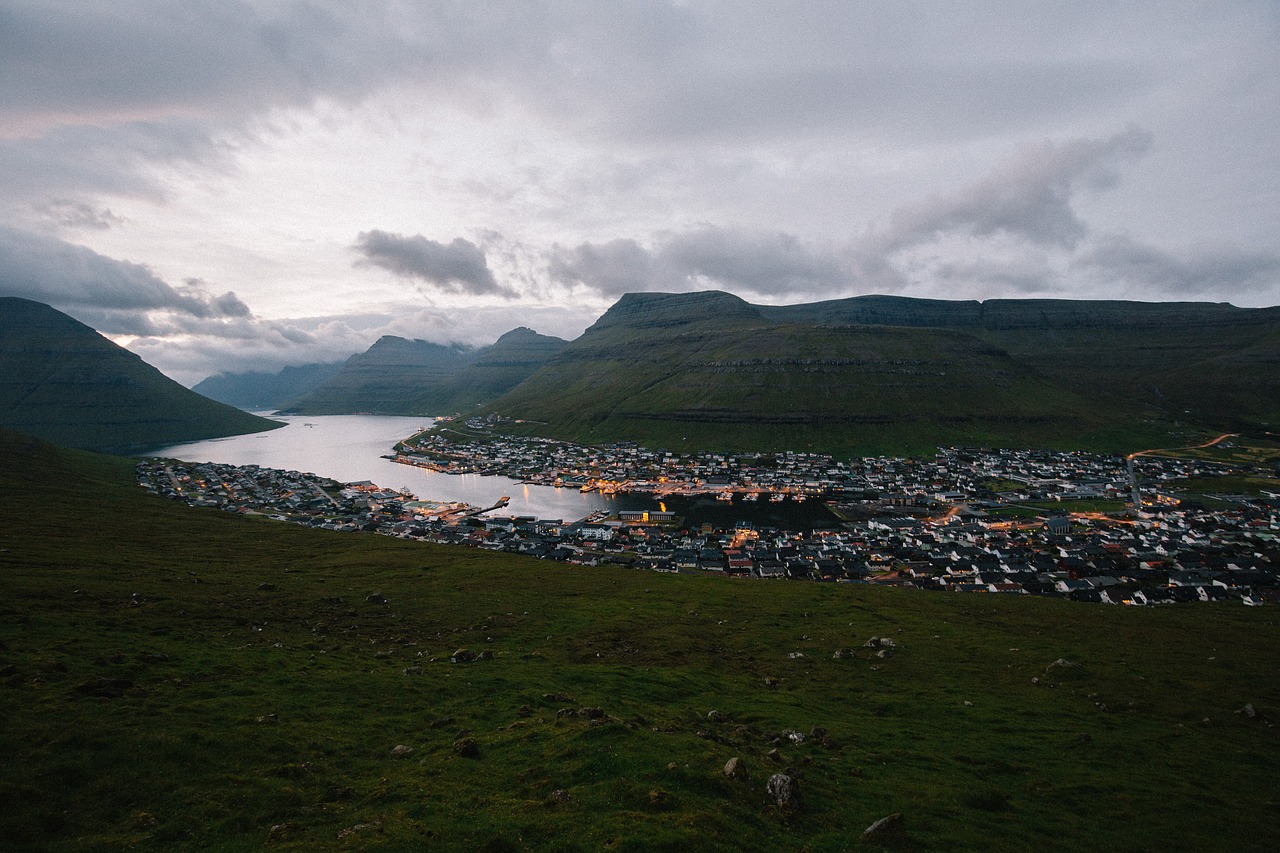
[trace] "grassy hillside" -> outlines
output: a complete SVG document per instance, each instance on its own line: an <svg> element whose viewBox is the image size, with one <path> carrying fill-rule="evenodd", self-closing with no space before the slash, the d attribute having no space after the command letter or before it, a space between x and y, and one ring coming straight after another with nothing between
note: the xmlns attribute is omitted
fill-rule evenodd
<svg viewBox="0 0 1280 853"><path fill-rule="evenodd" d="M818 324L767 317L760 310L728 294L647 294L626 296L582 336L492 408L504 415L535 421L524 429L586 443L626 439L657 447L769 450L792 448L862 455L930 452L940 444L1072 447L1102 450L1180 442L1171 436L1172 422L1124 398L1107 398L1085 383L1070 384L966 330L900 326Z"/></svg>
<svg viewBox="0 0 1280 853"><path fill-rule="evenodd" d="M120 347L84 325L46 305L18 298L0 298L0 427L21 430L67 446L122 450L273 429L280 425L198 395L170 379L132 353Z"/></svg>
<svg viewBox="0 0 1280 853"><path fill-rule="evenodd" d="M506 333L493 344L478 351L475 359L454 374L415 392L406 403L405 414L437 415L472 411L479 405L495 400L522 382L563 348L566 342L559 338L541 335L528 328L521 327Z"/></svg>
<svg viewBox="0 0 1280 853"><path fill-rule="evenodd" d="M871 296L804 305L759 307L763 315L778 322L869 324L956 329L983 339L1054 382L1080 393L1099 405L1126 410L1143 407L1155 418L1199 425L1211 430L1246 429L1280 423L1280 308L1244 309L1220 303L1148 303L1121 301L1044 300L990 300L981 303Z"/></svg>
<svg viewBox="0 0 1280 853"><path fill-rule="evenodd" d="M663 575L620 569L586 569L353 534L331 534L177 505L139 492L128 460L69 452L4 433L0 438L0 751L0 835L10 849L559 849L849 849L872 820L901 812L907 835L884 842L890 849L1269 849L1273 844L1274 770L1280 760L1280 628L1274 608L1206 606L1134 610L1034 599ZM804 805L791 815L765 800L765 780L779 770L798 778ZM871 637L892 637L895 654L882 658L862 645ZM448 662L460 646L493 656L473 663ZM727 779L721 768L741 757L748 778Z"/></svg>
<svg viewBox="0 0 1280 853"><path fill-rule="evenodd" d="M565 341L521 327L505 334L493 345L475 350L385 335L368 350L349 359L335 375L287 406L285 410L302 414L338 414L356 412L432 416L473 410L478 404L492 401L520 383L564 346Z"/></svg>
<svg viewBox="0 0 1280 853"><path fill-rule="evenodd" d="M360 413L387 414L410 414L409 401L415 396L443 381L449 381L475 358L475 352L463 347L442 345L420 340L411 340L395 336L383 336L366 351L349 358L336 374L284 408L284 412L309 415Z"/></svg>
<svg viewBox="0 0 1280 853"><path fill-rule="evenodd" d="M1111 452L1184 444L1194 437L1223 429L1263 431L1280 421L1280 309L1242 309L1219 304L1040 300L945 301L873 296L796 306L755 306L724 292L627 295L529 379L489 407L495 413L529 421L523 431L587 443L630 439L653 447L764 450L799 448L849 455L929 453L939 445L1027 446Z"/></svg>

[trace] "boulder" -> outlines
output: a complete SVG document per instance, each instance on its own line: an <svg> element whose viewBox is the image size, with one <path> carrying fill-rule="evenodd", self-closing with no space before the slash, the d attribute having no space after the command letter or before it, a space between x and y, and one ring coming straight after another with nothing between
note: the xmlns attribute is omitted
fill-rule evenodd
<svg viewBox="0 0 1280 853"><path fill-rule="evenodd" d="M473 737L462 737L455 741L452 748L455 753L462 757L477 757L479 754L479 748L477 743Z"/></svg>
<svg viewBox="0 0 1280 853"><path fill-rule="evenodd" d="M746 778L746 772L745 765L741 759L735 756L729 759L724 766L723 772L726 777L732 779L741 779Z"/></svg>
<svg viewBox="0 0 1280 853"><path fill-rule="evenodd" d="M893 835L899 835L906 831L902 815L898 813L894 813L876 821L867 828L862 835L862 840L866 841Z"/></svg>
<svg viewBox="0 0 1280 853"><path fill-rule="evenodd" d="M469 663L477 660L477 654L468 649L464 648L459 648L453 652L450 658L451 663Z"/></svg>
<svg viewBox="0 0 1280 853"><path fill-rule="evenodd" d="M766 795L774 804L785 811L797 811L800 807L800 794L798 784L794 778L784 773L777 773L770 776L766 784Z"/></svg>
<svg viewBox="0 0 1280 853"><path fill-rule="evenodd" d="M405 757L413 753L414 748L406 745L396 745L391 751L392 757L399 758Z"/></svg>
<svg viewBox="0 0 1280 853"><path fill-rule="evenodd" d="M381 822L366 823L357 824L339 831L338 836L339 839L347 839L358 835L382 831L382 826Z"/></svg>

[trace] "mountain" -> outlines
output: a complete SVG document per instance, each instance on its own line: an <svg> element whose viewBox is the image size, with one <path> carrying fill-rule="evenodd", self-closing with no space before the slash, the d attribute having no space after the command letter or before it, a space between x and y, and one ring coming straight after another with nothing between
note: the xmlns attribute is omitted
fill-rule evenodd
<svg viewBox="0 0 1280 853"><path fill-rule="evenodd" d="M212 399L243 409L258 410L279 409L308 393L338 372L343 363L318 363L286 367L276 373L261 372L221 373L202 380L192 390Z"/></svg>
<svg viewBox="0 0 1280 853"><path fill-rule="evenodd" d="M359 412L412 415L438 415L470 410L482 403L491 402L521 382L564 347L566 342L522 327L506 333L491 346L474 350L456 345L449 346L391 336L383 337L368 350L348 360L337 374L286 407L286 411L302 414L333 414Z"/></svg>
<svg viewBox="0 0 1280 853"><path fill-rule="evenodd" d="M503 334L493 345L477 351L475 360L465 366L453 377L439 381L434 387L426 388L410 400L408 404L412 414L445 414L472 410L477 406L497 399L527 378L564 347L567 343L559 338L541 335L524 326Z"/></svg>
<svg viewBox="0 0 1280 853"><path fill-rule="evenodd" d="M861 454L922 452L941 444L1061 447L1106 450L1169 445L1203 429L1250 428L1280 420L1280 310L1197 303L1160 304L1055 300L993 300L984 303L869 296L800 306L756 306L724 292L625 295L581 336L486 411L540 423L521 430L584 442L632 440L655 446L760 450L809 449Z"/></svg>
<svg viewBox="0 0 1280 853"><path fill-rule="evenodd" d="M1221 303L1146 303L1126 301L1040 300L991 300L980 303L870 296L805 305L761 308L763 315L777 321L834 324L868 324L959 329L1006 350L1015 358L1054 381L1078 389L1095 398L1118 398L1126 408L1139 404L1168 417L1226 429L1248 429L1260 423L1280 423L1280 308L1247 309Z"/></svg>
<svg viewBox="0 0 1280 853"><path fill-rule="evenodd" d="M273 429L280 425L194 393L83 324L45 304L12 297L0 298L0 426L28 433L68 447L123 450Z"/></svg>
<svg viewBox="0 0 1280 853"><path fill-rule="evenodd" d="M315 415L357 413L398 414L418 414L411 410L409 401L455 375L475 358L474 350L458 345L443 345L395 336L383 336L366 351L350 357L335 375L283 409L287 413Z"/></svg>

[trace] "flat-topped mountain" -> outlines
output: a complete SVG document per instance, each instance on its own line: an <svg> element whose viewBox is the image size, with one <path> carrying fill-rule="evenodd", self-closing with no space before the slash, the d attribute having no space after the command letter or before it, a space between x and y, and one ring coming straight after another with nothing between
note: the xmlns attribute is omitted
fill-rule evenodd
<svg viewBox="0 0 1280 853"><path fill-rule="evenodd" d="M1167 329L1194 324L1233 324L1267 316L1256 309L1244 309L1224 303L1148 303L1122 300L1006 299L955 301L879 295L869 295L844 299L785 306L756 306L761 315L782 322L793 322L964 328L1005 329L1143 328Z"/></svg>
<svg viewBox="0 0 1280 853"><path fill-rule="evenodd" d="M1280 421L1280 309L1245 309L1223 304L1056 300L947 301L873 296L794 306L754 306L728 293L626 294L583 334L488 410L543 424L524 428L579 441L633 440L655 446L754 449L820 449L843 453L918 452L941 444L1022 445L1115 450L1167 445L1204 430L1261 428Z"/></svg>
<svg viewBox="0 0 1280 853"><path fill-rule="evenodd" d="M0 298L0 427L18 430L68 447L123 450L273 429L280 425L192 392L83 324L45 304L13 297Z"/></svg>

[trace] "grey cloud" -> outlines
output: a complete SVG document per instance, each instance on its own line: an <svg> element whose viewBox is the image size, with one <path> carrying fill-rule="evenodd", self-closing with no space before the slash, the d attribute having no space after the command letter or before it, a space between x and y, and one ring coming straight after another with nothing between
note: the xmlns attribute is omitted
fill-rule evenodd
<svg viewBox="0 0 1280 853"><path fill-rule="evenodd" d="M125 334L145 334L154 328L145 313L152 311L163 311L194 318L211 319L249 316L249 310L233 293L211 296L201 282L189 281L176 288L164 282L144 266L103 256L84 247L0 225L0 295L17 296L43 302L62 309L73 308L99 312L111 322L102 330Z"/></svg>
<svg viewBox="0 0 1280 853"><path fill-rule="evenodd" d="M360 233L354 248L364 256L357 264L383 268L405 278L418 280L445 292L478 295L496 295L508 298L517 296L512 289L498 284L487 264L484 250L467 240L457 237L448 245L417 235L407 237L378 230Z"/></svg>
<svg viewBox="0 0 1280 853"><path fill-rule="evenodd" d="M99 227L116 223L83 197L105 195L145 198L158 201L164 198L162 167L229 169L228 144L217 139L211 127L182 117L161 121L125 123L111 127L76 125L56 128L39 136L11 139L0 138L0 172L7 177L0 185L0 202L32 208L60 226Z"/></svg>
<svg viewBox="0 0 1280 853"><path fill-rule="evenodd" d="M1136 127L1131 127L1104 139L1077 139L1059 145L1049 141L1021 147L1014 157L986 177L954 195L898 210L887 230L873 239L872 250L888 253L929 241L945 233L963 231L982 237L1005 232L1039 245L1074 248L1089 230L1072 207L1072 195L1084 188L1103 189L1115 183L1117 163L1145 154L1151 144L1150 134Z"/></svg>
<svg viewBox="0 0 1280 853"><path fill-rule="evenodd" d="M0 14L0 78L7 81L0 98L0 116L21 132L71 118L112 124L132 116L153 119L158 115L240 116L273 106L306 105L320 95L355 99L375 82L425 60L413 50L404 34L422 30L390 4L300 3L262 4L230 0L121 0L106 5L54 0L35 4L6 3Z"/></svg>
<svg viewBox="0 0 1280 853"><path fill-rule="evenodd" d="M549 272L553 279L566 284L582 284L607 295L619 295L623 293L649 290L660 284L654 269L654 261L649 251L632 239L617 239L601 244L585 243L573 248L555 247L549 263Z"/></svg>
<svg viewBox="0 0 1280 853"><path fill-rule="evenodd" d="M1179 256L1121 235L1111 235L1101 238L1075 260L1075 267L1113 285L1151 293L1229 299L1236 295L1247 298L1250 294L1280 286L1280 254L1273 252L1241 251L1225 249L1208 249Z"/></svg>
<svg viewBox="0 0 1280 853"><path fill-rule="evenodd" d="M662 243L659 253L660 262L692 276L698 276L761 294L800 292L828 292L849 284L850 276L847 267L838 257L805 247L797 237L790 234L705 227L674 235Z"/></svg>
<svg viewBox="0 0 1280 853"><path fill-rule="evenodd" d="M681 290L713 286L744 290L761 296L798 293L827 294L849 285L853 279L851 268L839 253L807 247L794 234L704 226L695 229L658 235L655 247L648 250L632 239L619 239L600 244L585 243L573 248L555 247L547 267L552 278L566 284L582 284L609 296L625 292L672 288Z"/></svg>
<svg viewBox="0 0 1280 853"><path fill-rule="evenodd" d="M106 230L121 224L125 221L108 208L100 208L82 201L62 198L55 198L46 203L35 205L36 210L48 222L56 228L85 228L93 230Z"/></svg>

